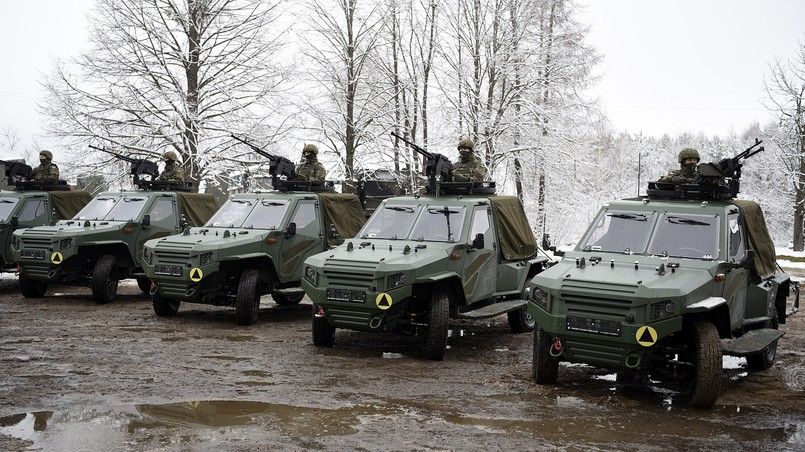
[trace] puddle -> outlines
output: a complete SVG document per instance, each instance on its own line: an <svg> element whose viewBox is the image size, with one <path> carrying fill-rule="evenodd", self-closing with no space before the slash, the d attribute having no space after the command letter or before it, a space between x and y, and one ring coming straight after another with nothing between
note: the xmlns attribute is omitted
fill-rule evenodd
<svg viewBox="0 0 805 452"><path fill-rule="evenodd" d="M236 342L253 342L258 340L259 339L255 336L251 335L233 335L235 336L230 336L224 337L224 339L229 341Z"/></svg>
<svg viewBox="0 0 805 452"><path fill-rule="evenodd" d="M146 332L161 333L168 334L174 333L178 332L175 330L160 328L138 327L121 327L120 329L124 331L139 333Z"/></svg>
<svg viewBox="0 0 805 452"><path fill-rule="evenodd" d="M249 361L253 359L254 358L248 357L237 357L221 355L205 355L201 358L220 360L229 361Z"/></svg>

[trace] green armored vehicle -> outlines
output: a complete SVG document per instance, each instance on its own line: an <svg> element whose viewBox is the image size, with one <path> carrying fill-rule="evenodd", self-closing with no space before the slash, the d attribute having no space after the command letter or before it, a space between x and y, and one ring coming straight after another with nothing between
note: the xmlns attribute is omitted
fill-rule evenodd
<svg viewBox="0 0 805 452"><path fill-rule="evenodd" d="M694 406L711 407L718 399L722 377L722 354L745 357L750 370L764 370L773 364L779 337L778 324L786 322L788 294L795 292L794 308L799 307L798 284L777 266L774 248L761 209L756 202L734 199L739 190L740 159L752 153L715 163L700 164L697 183L678 186L657 182L649 183L648 196L609 203L601 209L574 250L565 252L562 260L533 278L528 310L537 323L534 334L533 373L536 383L553 384L558 378L559 362L584 363L618 371L620 377L640 381L667 381L679 385L682 395Z"/></svg>
<svg viewBox="0 0 805 452"><path fill-rule="evenodd" d="M424 333L424 354L428 359L443 360L447 343L449 318L486 318L507 313L512 330L517 333L533 329L533 321L526 312L526 290L528 281L541 270L547 258L537 256L537 246L520 201L515 197L494 195L494 183L451 182L452 165L443 155L428 154L428 195L395 197L383 201L355 238L332 250L310 257L305 263L302 287L315 304L312 322L313 343L318 346L333 346L337 328L374 332Z"/></svg>
<svg viewBox="0 0 805 452"><path fill-rule="evenodd" d="M181 302L207 304L234 307L237 324L250 325L257 322L261 295L270 294L277 304L286 305L299 303L305 297L300 285L303 262L308 256L319 253L343 241L342 237L353 237L365 221L365 214L357 195L334 193L333 182L315 183L294 180L294 165L287 158L274 156L254 147L259 154L269 157L273 191L233 195L204 226L185 230L183 234L149 241L145 244L143 258L147 277L154 281L153 305L156 315L165 316L177 314Z"/></svg>
<svg viewBox="0 0 805 452"><path fill-rule="evenodd" d="M140 260L143 244L150 239L178 233L188 225L201 225L218 209L212 195L192 193L190 184L139 180L139 176L147 174L153 177L157 174L156 164L145 160L137 160L131 164L139 191L101 192L70 220L61 220L52 225L15 230L12 242L13 255L20 268L20 288L24 297L42 297L46 292L49 284L83 285L91 287L94 300L102 304L111 302L116 295L119 280L136 277L140 289L147 294L151 282L145 277Z"/></svg>
<svg viewBox="0 0 805 452"><path fill-rule="evenodd" d="M16 269L11 248L12 236L13 232L18 229L27 228L55 223L59 218L70 218L82 208L91 200L91 196L84 190L71 190L65 181L27 181L23 180L32 176L32 168L24 163L0 161L5 167L6 180L15 187L14 191L0 191L0 271L10 271Z"/></svg>

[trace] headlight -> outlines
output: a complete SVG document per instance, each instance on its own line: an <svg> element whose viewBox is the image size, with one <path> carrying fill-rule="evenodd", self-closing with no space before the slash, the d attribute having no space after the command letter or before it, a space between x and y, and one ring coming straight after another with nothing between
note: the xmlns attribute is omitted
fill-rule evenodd
<svg viewBox="0 0 805 452"><path fill-rule="evenodd" d="M387 288L391 289L405 284L405 277L404 273L400 272L395 274L389 275L387 278Z"/></svg>
<svg viewBox="0 0 805 452"><path fill-rule="evenodd" d="M652 304L650 310L650 319L653 320L659 319L667 317L674 315L675 309L675 304L670 300L664 300L659 302Z"/></svg>
<svg viewBox="0 0 805 452"><path fill-rule="evenodd" d="M540 288L536 287L531 291L531 298L535 303L543 308L543 309L548 310L548 294Z"/></svg>
<svg viewBox="0 0 805 452"><path fill-rule="evenodd" d="M145 247L143 249L143 255L142 257L144 262L149 265L151 264L151 252L149 248Z"/></svg>
<svg viewBox="0 0 805 452"><path fill-rule="evenodd" d="M61 239L59 249L62 250L69 248L73 246L73 238L71 238Z"/></svg>
<svg viewBox="0 0 805 452"><path fill-rule="evenodd" d="M212 252L207 252L200 255L199 256L199 263L200 265L204 265L208 264L214 260L214 253Z"/></svg>
<svg viewBox="0 0 805 452"><path fill-rule="evenodd" d="M314 268L310 266L306 266L304 270L304 277L314 285L316 285L317 282L316 277L317 274L315 268Z"/></svg>

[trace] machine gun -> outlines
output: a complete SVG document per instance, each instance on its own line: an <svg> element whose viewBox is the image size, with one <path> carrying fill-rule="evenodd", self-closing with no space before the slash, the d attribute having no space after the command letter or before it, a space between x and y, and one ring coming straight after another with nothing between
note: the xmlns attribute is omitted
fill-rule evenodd
<svg viewBox="0 0 805 452"><path fill-rule="evenodd" d="M134 176L133 183L139 187L143 184L147 184L149 181L140 181L140 177L144 175L151 175L151 181L160 174L159 172L157 163L146 159L137 159L125 156L105 149L105 147L101 148L89 144L90 148L110 154L121 160L131 163L130 174Z"/></svg>
<svg viewBox="0 0 805 452"><path fill-rule="evenodd" d="M5 169L5 175L8 179L10 185L18 185L23 179L28 180L33 179L33 171L32 167L22 162L0 160L0 164L4 165Z"/></svg>
<svg viewBox="0 0 805 452"><path fill-rule="evenodd" d="M280 156L276 156L267 152L261 148L249 142L245 139L232 134L231 137L240 142L248 146L257 153L269 160L269 173L272 177L272 185L275 189L279 188L282 183L280 177L285 176L287 181L291 181L296 178L295 168L295 164L285 157Z"/></svg>
<svg viewBox="0 0 805 452"><path fill-rule="evenodd" d="M765 150L763 146L760 146L762 140L756 138L755 143L742 152L731 158L727 158L722 160L717 163L700 163L698 166L698 173L696 177L696 182L701 186L721 186L727 188L729 197L736 197L740 190L740 185L741 169L743 164L742 160L748 159L756 154Z"/></svg>
<svg viewBox="0 0 805 452"><path fill-rule="evenodd" d="M448 158L441 154L428 152L423 148L409 141L393 132L390 132L392 136L399 139L411 147L417 153L426 157L425 169L425 173L428 179L428 193L437 193L437 177L440 182L452 182L452 176L453 164Z"/></svg>

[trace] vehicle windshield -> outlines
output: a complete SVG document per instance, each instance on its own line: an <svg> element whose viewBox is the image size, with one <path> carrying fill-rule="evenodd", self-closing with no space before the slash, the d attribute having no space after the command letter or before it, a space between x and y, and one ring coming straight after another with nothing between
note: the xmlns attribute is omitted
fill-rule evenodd
<svg viewBox="0 0 805 452"><path fill-rule="evenodd" d="M719 217L711 215L679 214L666 212L661 215L648 249L649 254L664 256L703 259L713 259L719 256Z"/></svg>
<svg viewBox="0 0 805 452"><path fill-rule="evenodd" d="M112 221L131 221L137 219L139 219L147 200L145 197L125 196L122 201L117 203L107 215L102 219Z"/></svg>
<svg viewBox="0 0 805 452"><path fill-rule="evenodd" d="M604 210L597 217L584 239L580 242L579 249L586 251L597 251L628 254L644 252L654 221L655 216L654 212L644 213L640 212L614 211Z"/></svg>
<svg viewBox="0 0 805 452"><path fill-rule="evenodd" d="M239 198L228 200L208 222L206 227L238 227L262 229L277 229L284 216L289 204L289 201L260 200L256 198Z"/></svg>
<svg viewBox="0 0 805 452"><path fill-rule="evenodd" d="M121 199L123 197L119 195L117 196L99 196L93 199L72 218L75 220L99 220L104 218L114 207Z"/></svg>
<svg viewBox="0 0 805 452"><path fill-rule="evenodd" d="M460 237L466 209L463 207L441 207L429 206L422 213L414 226L409 239L421 241L456 242Z"/></svg>
<svg viewBox="0 0 805 452"><path fill-rule="evenodd" d="M8 221L15 207L19 200L19 198L11 197L0 197L0 221L4 222Z"/></svg>
<svg viewBox="0 0 805 452"><path fill-rule="evenodd" d="M420 205L411 206L389 205L385 205L374 213L361 230L358 235L363 239L371 238L384 239L390 239L394 240L407 238L416 219L421 209Z"/></svg>

